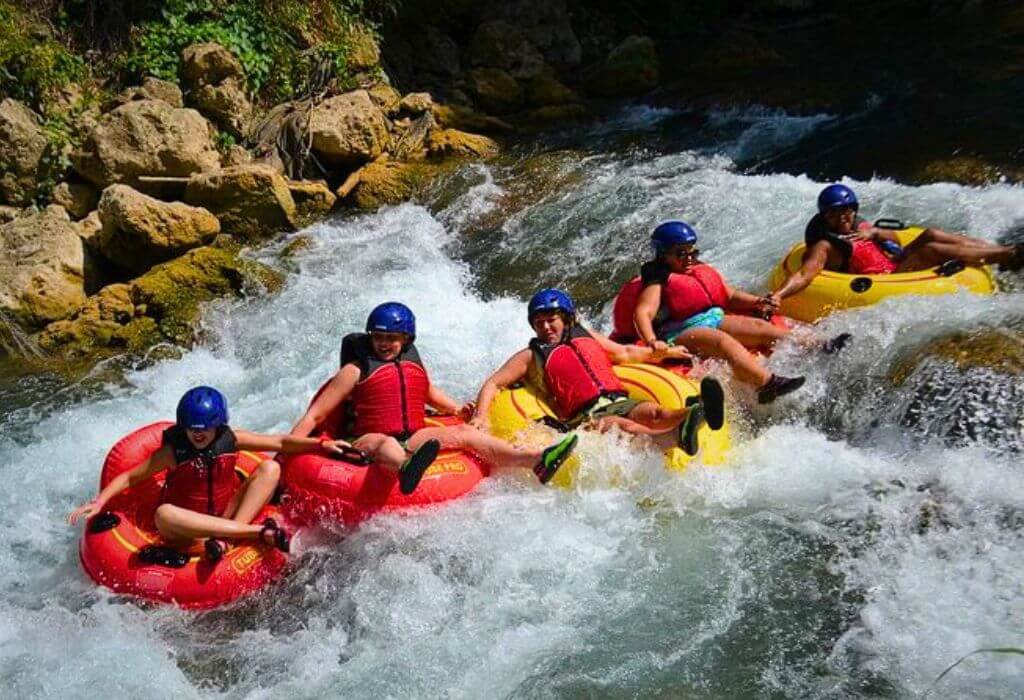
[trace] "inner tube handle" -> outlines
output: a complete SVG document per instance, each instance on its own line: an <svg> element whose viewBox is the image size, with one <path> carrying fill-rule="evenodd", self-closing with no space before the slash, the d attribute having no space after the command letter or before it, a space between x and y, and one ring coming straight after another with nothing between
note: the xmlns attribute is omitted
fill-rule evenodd
<svg viewBox="0 0 1024 700"><path fill-rule="evenodd" d="M889 218L882 218L875 221L874 226L878 228L889 230L901 230L907 228L903 222L897 219Z"/></svg>

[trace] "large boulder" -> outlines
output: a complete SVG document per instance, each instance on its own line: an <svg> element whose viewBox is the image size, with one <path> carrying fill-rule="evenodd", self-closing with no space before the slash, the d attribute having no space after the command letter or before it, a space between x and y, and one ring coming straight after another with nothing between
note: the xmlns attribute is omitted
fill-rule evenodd
<svg viewBox="0 0 1024 700"><path fill-rule="evenodd" d="M365 90L358 90L330 98L314 106L309 115L308 128L313 151L326 162L341 166L354 167L375 159L386 150L390 142L387 119Z"/></svg>
<svg viewBox="0 0 1024 700"><path fill-rule="evenodd" d="M244 89L242 82L236 79L228 79L217 85L202 85L189 92L189 102L203 114L211 119L225 131L239 138L245 138L251 127L253 115L253 107Z"/></svg>
<svg viewBox="0 0 1024 700"><path fill-rule="evenodd" d="M61 182L54 188L51 198L52 202L65 208L71 218L76 221L84 218L97 207L99 196L96 190L89 184L70 182Z"/></svg>
<svg viewBox="0 0 1024 700"><path fill-rule="evenodd" d="M498 144L494 140L484 136L453 129L435 129L430 132L427 141L428 154L433 157L461 157L488 158L497 155L500 149Z"/></svg>
<svg viewBox="0 0 1024 700"><path fill-rule="evenodd" d="M125 104L104 115L86 138L80 150L72 154L72 161L77 172L89 181L102 188L115 183L125 183L137 186L139 175L184 177L218 168L220 157L211 139L209 124L196 110L175 108L160 100L142 100Z"/></svg>
<svg viewBox="0 0 1024 700"><path fill-rule="evenodd" d="M106 105L107 111L129 102L141 100L161 100L173 107L180 108L184 106L181 89L174 83L152 77L146 77L141 85L127 88L117 95L110 103Z"/></svg>
<svg viewBox="0 0 1024 700"><path fill-rule="evenodd" d="M530 79L527 83L525 96L527 104L533 107L542 107L560 105L576 102L577 98L576 94L559 80L549 71L543 71Z"/></svg>
<svg viewBox="0 0 1024 700"><path fill-rule="evenodd" d="M431 110L434 104L432 96L427 92L418 92L416 93L409 93L402 98L400 104L400 110L413 115L418 115Z"/></svg>
<svg viewBox="0 0 1024 700"><path fill-rule="evenodd" d="M491 133L504 133L512 131L513 127L507 122L497 117L483 114L467 108L454 105L434 104L433 113L436 120L441 126L476 132Z"/></svg>
<svg viewBox="0 0 1024 700"><path fill-rule="evenodd" d="M362 209L375 209L386 204L397 204L413 198L422 188L429 179L432 168L418 163L408 163L386 160L379 160L365 166L355 174L356 182L347 195L356 206Z"/></svg>
<svg viewBox="0 0 1024 700"><path fill-rule="evenodd" d="M244 81L245 75L242 65L234 55L227 49L219 44L210 42L193 44L183 48L180 72L182 78L188 85L217 85L227 79L234 78Z"/></svg>
<svg viewBox="0 0 1024 700"><path fill-rule="evenodd" d="M145 195L125 185L112 185L104 190L98 208L102 229L90 242L91 246L106 258L121 267L136 273L144 272L154 265L170 260L191 249L211 242L220 231L218 219L205 209L178 202L164 202Z"/></svg>
<svg viewBox="0 0 1024 700"><path fill-rule="evenodd" d="M394 116L398 114L402 100L402 96L400 92L390 85L383 83L378 83L367 90L370 97L377 106L388 116Z"/></svg>
<svg viewBox="0 0 1024 700"><path fill-rule="evenodd" d="M281 231L290 231L296 229L296 207L286 181L279 172L266 165L248 165L228 168L215 172L196 175L188 182L185 192L185 201L194 206L202 207L212 212L220 221L222 231L251 240L262 238Z"/></svg>
<svg viewBox="0 0 1024 700"><path fill-rule="evenodd" d="M468 73L469 86L477 103L485 110L497 114L506 114L516 111L523 105L523 93L522 89L515 79L506 71L496 68L476 68Z"/></svg>
<svg viewBox="0 0 1024 700"><path fill-rule="evenodd" d="M40 348L65 360L97 359L115 352L140 352L159 342L188 343L194 339L202 303L224 296L240 296L251 293L273 292L281 288L282 278L279 273L259 263L239 257L239 246L219 243L194 249L174 260L159 265L130 283L109 285L90 298L72 318L51 323L36 339Z"/></svg>
<svg viewBox="0 0 1024 700"><path fill-rule="evenodd" d="M70 316L85 300L85 265L83 244L65 210L58 206L51 206L37 213L21 216L0 227L0 313L29 327L40 327L49 322Z"/></svg>
<svg viewBox="0 0 1024 700"><path fill-rule="evenodd" d="M468 56L472 65L479 67L501 68L516 78L529 78L541 72L544 67L544 60L542 55L522 31L510 23L498 20L482 23L477 29L470 42Z"/></svg>
<svg viewBox="0 0 1024 700"><path fill-rule="evenodd" d="M490 15L515 27L542 55L545 62L558 68L574 68L582 62L582 48L572 27L567 0L516 0L512 2L495 3L490 9Z"/></svg>
<svg viewBox="0 0 1024 700"><path fill-rule="evenodd" d="M222 129L236 137L242 138L247 135L253 120L253 107L246 92L246 78L240 62L224 47L214 42L189 45L182 51L181 76L188 90L187 95L188 103L213 121Z"/></svg>
<svg viewBox="0 0 1024 700"><path fill-rule="evenodd" d="M297 219L301 222L309 222L330 211L333 207L337 198L324 181L288 181L287 185L295 203Z"/></svg>
<svg viewBox="0 0 1024 700"><path fill-rule="evenodd" d="M610 97L626 97L638 95L649 91L657 86L660 78L658 57L654 41L649 37L633 35L628 37L611 51L604 62L588 82L591 91L599 95Z"/></svg>
<svg viewBox="0 0 1024 700"><path fill-rule="evenodd" d="M0 102L0 202L15 205L29 205L36 194L38 168L47 146L47 141L40 126L40 119L35 113L21 102L8 98Z"/></svg>

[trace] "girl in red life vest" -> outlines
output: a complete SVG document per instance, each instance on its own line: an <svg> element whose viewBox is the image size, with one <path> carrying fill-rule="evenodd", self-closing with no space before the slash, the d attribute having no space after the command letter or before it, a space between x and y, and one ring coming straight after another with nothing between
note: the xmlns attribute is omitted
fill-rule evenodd
<svg viewBox="0 0 1024 700"><path fill-rule="evenodd" d="M670 345L684 346L701 357L724 359L729 363L738 379L758 388L759 403L768 403L799 388L805 382L803 377L786 377L770 373L747 348L770 346L791 332L760 318L744 315L753 312L761 315L774 310L764 299L729 287L714 268L698 261L697 233L685 222L671 221L659 225L651 235L657 258L643 266L640 281L636 284L640 288L632 318L636 331L644 342L656 350L662 351Z"/></svg>
<svg viewBox="0 0 1024 700"><path fill-rule="evenodd" d="M775 306L785 298L804 290L823 269L861 275L919 271L938 266L947 261L958 260L968 265L997 264L1003 269L1015 270L1024 267L1024 245L1006 245L931 228L926 229L905 248L900 247L894 232L874 227L868 222L858 217L859 202L853 190L843 184L832 184L821 190L818 199L818 212L809 222L805 230L806 251L801 269L794 273L768 298Z"/></svg>
<svg viewBox="0 0 1024 700"><path fill-rule="evenodd" d="M72 525L101 511L113 496L163 471L167 472L161 503L153 514L156 528L167 542L177 546L188 546L193 539L204 538L207 557L216 562L226 550L220 539L259 539L284 551L289 550L289 535L272 518L256 525L251 522L273 495L280 476L280 465L272 459L264 460L243 484L239 483L234 471L236 453L240 450L272 451L294 453L321 449L340 454L348 443L232 430L229 426L226 400L220 392L210 387L195 387L184 394L178 405L176 424L164 431L162 446L138 466L116 477L92 500L75 509L67 518ZM140 559L159 558L161 547L140 550Z"/></svg>
<svg viewBox="0 0 1024 700"><path fill-rule="evenodd" d="M409 308L397 302L388 302L375 308L368 317L365 335L349 336L343 346L354 347L352 359L343 356L343 366L314 400L304 415L292 429L292 435L308 435L334 413L345 400L352 399L355 415L353 446L367 453L374 463L397 474L402 493L411 494L440 449L462 449L475 452L492 465L532 468L542 483L547 483L576 446L574 434L543 450L519 448L468 425L425 427L425 406L429 405L445 414L469 416L473 411L472 403L461 406L431 382L415 348L415 317Z"/></svg>
<svg viewBox="0 0 1024 700"><path fill-rule="evenodd" d="M667 409L656 403L631 399L612 370L613 363L643 362L658 358L653 348L619 344L598 333L588 331L576 323L575 306L570 296L560 290L546 289L536 293L528 305L528 320L536 335L527 348L515 354L486 381L479 392L474 423L485 429L491 404L500 390L531 375L546 387L555 400L561 419L569 426L592 425L602 432L616 426L627 433L652 436L663 448L678 446L692 456L698 452L697 433L704 421L714 430L721 428L724 420L724 399L721 387L713 378L707 377L701 383L701 395L697 402L681 409ZM666 349L661 355L674 360L690 357L685 348Z"/></svg>

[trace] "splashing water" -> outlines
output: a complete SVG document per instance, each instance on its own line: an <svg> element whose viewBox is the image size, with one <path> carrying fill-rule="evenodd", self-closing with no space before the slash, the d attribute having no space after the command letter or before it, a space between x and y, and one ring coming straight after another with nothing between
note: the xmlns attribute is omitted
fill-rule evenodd
<svg viewBox="0 0 1024 700"><path fill-rule="evenodd" d="M300 415L313 391L336 369L341 335L360 328L370 307L386 299L405 300L417 313L421 351L435 381L459 399L470 399L485 376L528 340L523 299L540 284L565 283L584 300L591 322L604 324L608 299L644 258L647 232L661 218L683 217L697 225L705 255L737 287L762 289L770 267L800 234L821 183L788 174L744 175L736 170L728 139L719 150L591 152L562 149L533 174L530 156L461 171L439 199L322 223L304 231L314 244L291 258L289 283L277 297L219 302L206 308L202 346L83 386L23 385L2 418L0 457L0 682L10 697L263 697L702 696L892 697L919 694L951 662L979 646L1023 646L1024 468L1007 433L1023 426L1004 422L997 439L983 429L949 442L940 417L900 427L908 396L937 371L956 389L975 375L925 362L900 386L889 374L901 356L927 339L1024 316L1022 295L903 300L827 319L821 333L854 332L854 344L831 360L787 344L770 360L775 369L808 374L807 388L768 410L751 405L749 393L732 384L734 447L727 465L669 475L656 455L618 436L583 435L581 484L574 492L542 488L525 474L502 469L467 498L444 506L379 517L353 532L327 529L300 534L296 570L262 596L202 615L132 603L95 588L78 568L75 532L62 521L68 510L92 494L105 450L139 423L166 417L186 387L214 382L230 399L234 425L283 432ZM1024 219L1024 191L1014 187L905 186L880 179L854 183L868 216L895 216L995 238ZM934 692L938 697L1010 697L1024 691L1024 667L1015 658L975 657L951 673ZM1021 397L1022 377L991 371L996 396ZM817 125L797 121L774 132L778 149ZM999 407L977 402L960 419L987 425ZM275 265L286 240L252 254ZM757 112L715 118L757 122Z"/></svg>

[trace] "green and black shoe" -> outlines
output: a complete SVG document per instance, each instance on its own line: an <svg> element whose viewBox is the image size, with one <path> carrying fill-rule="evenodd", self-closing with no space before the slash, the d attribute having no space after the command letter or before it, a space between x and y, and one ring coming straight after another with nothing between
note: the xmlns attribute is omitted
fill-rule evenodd
<svg viewBox="0 0 1024 700"><path fill-rule="evenodd" d="M713 377L706 377L701 381L699 397L688 397L685 403L691 408L678 427L678 445L688 456L695 456L699 449L698 432L705 422L712 430L720 430L724 423L724 391L718 380Z"/></svg>
<svg viewBox="0 0 1024 700"><path fill-rule="evenodd" d="M401 494L409 495L415 490L427 469L435 460L440 449L440 442L434 438L423 443L401 466L399 470L399 481Z"/></svg>
<svg viewBox="0 0 1024 700"><path fill-rule="evenodd" d="M533 469L542 484L548 483L562 465L574 451L578 441L578 436L574 433L567 436L557 443L544 450L540 461Z"/></svg>

